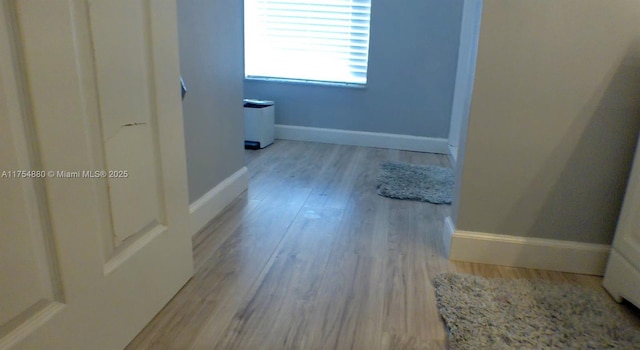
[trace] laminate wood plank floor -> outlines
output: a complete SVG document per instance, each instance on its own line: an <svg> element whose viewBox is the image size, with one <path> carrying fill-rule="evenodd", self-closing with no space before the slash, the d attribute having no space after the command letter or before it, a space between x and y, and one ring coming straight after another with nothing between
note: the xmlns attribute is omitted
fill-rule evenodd
<svg viewBox="0 0 640 350"><path fill-rule="evenodd" d="M245 152L250 177L249 188L194 238L195 275L129 345L129 349L446 349L446 330L438 314L432 280L439 272L454 271L492 277L538 278L576 283L600 288L601 278L581 275L449 261L445 256L442 238L444 218L449 215L450 206L389 199L376 195L376 179L381 161L395 160L421 164L450 165L444 155L350 146L278 140L266 149Z"/></svg>

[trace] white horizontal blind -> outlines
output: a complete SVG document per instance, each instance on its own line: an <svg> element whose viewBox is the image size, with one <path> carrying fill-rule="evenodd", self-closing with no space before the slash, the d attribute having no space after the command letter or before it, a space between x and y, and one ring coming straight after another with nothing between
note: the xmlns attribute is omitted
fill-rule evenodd
<svg viewBox="0 0 640 350"><path fill-rule="evenodd" d="M361 84L365 84L367 79L370 11L371 0L245 0L245 76L256 78L275 78Z"/></svg>

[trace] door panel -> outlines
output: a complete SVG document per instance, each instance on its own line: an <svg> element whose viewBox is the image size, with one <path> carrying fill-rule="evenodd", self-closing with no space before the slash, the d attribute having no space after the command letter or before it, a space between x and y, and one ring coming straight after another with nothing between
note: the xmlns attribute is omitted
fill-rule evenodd
<svg viewBox="0 0 640 350"><path fill-rule="evenodd" d="M192 275L191 237L188 228L188 207L181 105L178 89L179 73L175 0L36 0L22 1L0 0L0 171L43 170L47 176L35 178L0 178L0 284L0 348L116 349L124 347Z"/></svg>
<svg viewBox="0 0 640 350"><path fill-rule="evenodd" d="M629 262L636 270L640 271L640 219L639 215L640 211L640 153L635 162L639 165L634 165L634 173L632 173L627 191L625 195L624 203L617 229L616 236L614 242L614 248L618 250L620 254L626 257Z"/></svg>
<svg viewBox="0 0 640 350"><path fill-rule="evenodd" d="M46 213L41 210L46 207L38 181L30 178L21 178L22 174L9 171L9 169L37 169L29 148L30 137L25 134L26 127L23 120L19 116L20 104L14 89L12 96L5 88L5 83L12 80L13 71L4 69L0 73L0 114L0 158L3 169L0 170L0 222L3 232L13 233L0 235L0 337L9 333L18 324L14 320L26 320L52 306L59 306L62 299L60 284L52 242L51 232L48 228ZM0 30L0 36L7 38L7 32ZM10 49L3 44L0 50Z"/></svg>
<svg viewBox="0 0 640 350"><path fill-rule="evenodd" d="M98 1L90 3L91 37L94 46L97 84L99 89L100 114L107 165L110 170L127 170L127 182L117 178L108 178L111 201L114 238L114 245L118 246L129 237L153 230L165 222L157 191L159 180L157 163L160 158L155 154L157 139L153 100L155 93L151 72L152 66L150 48L148 44L149 30L149 14L146 8L146 1L132 0L128 1ZM118 17L118 25L114 26L114 19Z"/></svg>
<svg viewBox="0 0 640 350"><path fill-rule="evenodd" d="M612 247L611 255L608 262L603 282L604 288L620 303L624 298L640 308L640 218L638 214L640 210L640 150L637 146L632 169L627 188Z"/></svg>

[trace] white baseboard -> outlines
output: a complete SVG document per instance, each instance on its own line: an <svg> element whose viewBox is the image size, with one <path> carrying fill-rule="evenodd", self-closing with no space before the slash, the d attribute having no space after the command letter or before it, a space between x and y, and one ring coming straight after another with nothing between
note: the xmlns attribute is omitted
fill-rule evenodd
<svg viewBox="0 0 640 350"><path fill-rule="evenodd" d="M452 237L455 231L455 226L451 217L447 216L445 219L444 223L443 234L443 245L445 250L445 254L448 258L450 253L451 247L451 243Z"/></svg>
<svg viewBox="0 0 640 350"><path fill-rule="evenodd" d="M197 233L201 229L224 209L229 204L248 187L248 172L246 167L243 167L224 180L200 198L190 205L191 226L192 234Z"/></svg>
<svg viewBox="0 0 640 350"><path fill-rule="evenodd" d="M448 144L448 149L449 153L448 153L450 160L451 163L454 168L456 167L457 163L458 148L459 147Z"/></svg>
<svg viewBox="0 0 640 350"><path fill-rule="evenodd" d="M548 239L511 236L476 232L460 231L455 231L452 236L449 258L453 260L538 269L568 272L603 276L606 266L611 247L607 245Z"/></svg>
<svg viewBox="0 0 640 350"><path fill-rule="evenodd" d="M448 154L448 140L443 138L418 137L418 136L369 132L295 126L287 125L275 125L275 137L280 139L350 145L414 151L443 154Z"/></svg>

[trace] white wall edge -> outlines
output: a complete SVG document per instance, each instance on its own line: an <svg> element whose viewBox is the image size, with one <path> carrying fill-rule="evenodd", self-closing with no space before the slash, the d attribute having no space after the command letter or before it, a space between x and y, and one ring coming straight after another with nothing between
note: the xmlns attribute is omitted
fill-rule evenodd
<svg viewBox="0 0 640 350"><path fill-rule="evenodd" d="M447 216L444 221L443 236L443 244L445 252L445 256L449 257L451 248L451 243L453 235L455 231L455 225L451 217Z"/></svg>
<svg viewBox="0 0 640 350"><path fill-rule="evenodd" d="M457 164L458 147L450 144L448 146L448 155L452 166L455 168Z"/></svg>
<svg viewBox="0 0 640 350"><path fill-rule="evenodd" d="M191 227L192 236L198 232L236 198L248 187L248 171L246 167L243 167L225 179L200 198L190 205Z"/></svg>
<svg viewBox="0 0 640 350"><path fill-rule="evenodd" d="M538 238L522 237L466 231L454 231L452 238L449 258L453 260L518 267L558 271L603 276L611 248L607 245Z"/></svg>
<svg viewBox="0 0 640 350"><path fill-rule="evenodd" d="M380 133L357 131L285 125L275 125L275 138L280 139L326 143L394 149L443 154L449 154L448 144L448 140L444 138L435 138L396 134Z"/></svg>

